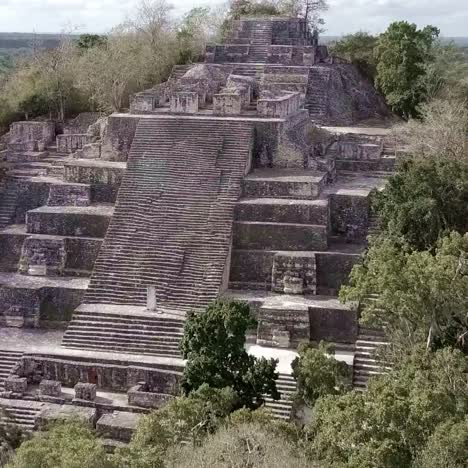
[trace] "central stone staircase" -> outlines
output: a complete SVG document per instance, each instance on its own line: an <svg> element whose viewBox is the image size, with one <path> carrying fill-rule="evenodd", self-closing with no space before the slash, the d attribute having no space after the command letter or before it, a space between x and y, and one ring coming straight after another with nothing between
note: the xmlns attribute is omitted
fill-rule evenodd
<svg viewBox="0 0 468 468"><path fill-rule="evenodd" d="M216 298L222 283L230 246L234 207L241 190L241 182L249 157L252 131L249 123L214 119L161 118L140 120L129 157L128 168L120 189L114 215L98 258L84 302L90 304L146 305L148 286L155 286L159 306L164 309L181 311L202 308Z"/></svg>
<svg viewBox="0 0 468 468"><path fill-rule="evenodd" d="M16 364L22 359L23 353L19 351L4 350L0 350L0 393L4 388L4 382L12 372Z"/></svg>
<svg viewBox="0 0 468 468"><path fill-rule="evenodd" d="M251 45L249 55L247 61L251 63L259 63L264 62L268 56L269 49L272 43L272 22L268 21L269 22L257 22L253 25Z"/></svg>

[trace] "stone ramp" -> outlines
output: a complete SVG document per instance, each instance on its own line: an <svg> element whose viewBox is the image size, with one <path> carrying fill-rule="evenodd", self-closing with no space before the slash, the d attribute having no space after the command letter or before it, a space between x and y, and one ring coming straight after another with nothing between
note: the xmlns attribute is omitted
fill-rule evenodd
<svg viewBox="0 0 468 468"><path fill-rule="evenodd" d="M119 192L115 212L98 258L84 302L91 304L146 305L147 286L155 286L158 306L173 310L186 310L203 308L218 295L222 282L231 242L234 207L241 193L241 182L245 172L250 152L252 131L248 123L233 120L186 118L142 119L139 123L129 156L128 169Z"/></svg>

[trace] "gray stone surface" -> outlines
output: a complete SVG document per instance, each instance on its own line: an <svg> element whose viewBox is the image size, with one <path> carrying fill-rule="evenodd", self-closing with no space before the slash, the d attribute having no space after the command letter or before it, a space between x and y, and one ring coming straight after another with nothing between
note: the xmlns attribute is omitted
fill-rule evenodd
<svg viewBox="0 0 468 468"><path fill-rule="evenodd" d="M118 411L114 411L114 412L102 415L97 422L96 427L97 432L100 437L112 439L124 442L129 442L142 416L141 414Z"/></svg>
<svg viewBox="0 0 468 468"><path fill-rule="evenodd" d="M97 385L90 383L81 383L81 382L76 384L74 388L75 390L75 398L77 399L89 401L95 401L97 392Z"/></svg>
<svg viewBox="0 0 468 468"><path fill-rule="evenodd" d="M40 382L39 389L40 394L45 396L60 397L62 393L61 388L61 383L57 381L51 380L45 380L45 379Z"/></svg>
<svg viewBox="0 0 468 468"><path fill-rule="evenodd" d="M79 420L93 428L97 418L97 410L93 408L69 405L48 404L43 405L43 408L36 417L38 428L43 429L49 425L57 421L70 420L68 419Z"/></svg>

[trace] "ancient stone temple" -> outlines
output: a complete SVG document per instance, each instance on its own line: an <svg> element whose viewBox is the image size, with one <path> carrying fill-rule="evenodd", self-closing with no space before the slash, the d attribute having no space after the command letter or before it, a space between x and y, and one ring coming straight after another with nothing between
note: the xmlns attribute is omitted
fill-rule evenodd
<svg viewBox="0 0 468 468"><path fill-rule="evenodd" d="M381 97L350 63L328 54L327 48L318 44L301 19L277 18L241 19L226 44L207 46L205 62L175 67L168 81L133 96L129 112L103 116L83 113L60 129L54 122L16 122L7 136L1 156L8 169L0 185L0 404L8 408L14 422L30 429L60 415L77 414L95 423L103 438L127 440L139 414L159 406L177 393L183 364L178 347L187 311L201 312L214 298L227 297L250 302L259 324L249 337L249 348L254 355L280 355L282 401L267 403L279 417L289 418L290 404L287 397L295 390L289 366L300 343L323 340L333 342L342 358L355 365L355 385L363 385L373 366L368 352L376 338L359 329L356 313L338 302L337 292L365 248L367 234L373 227L369 204L369 191L383 186L396 161L396 150L385 128L389 113Z"/></svg>

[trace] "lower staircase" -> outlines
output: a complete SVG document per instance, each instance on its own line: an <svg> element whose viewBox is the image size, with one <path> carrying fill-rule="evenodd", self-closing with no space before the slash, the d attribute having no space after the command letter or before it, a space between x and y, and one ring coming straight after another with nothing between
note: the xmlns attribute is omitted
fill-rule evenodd
<svg viewBox="0 0 468 468"><path fill-rule="evenodd" d="M0 392L4 390L4 383L6 379L10 376L16 364L22 359L23 353L19 351L0 350Z"/></svg>
<svg viewBox="0 0 468 468"><path fill-rule="evenodd" d="M292 414L293 398L295 391L296 393L297 385L295 380L290 374L280 374L276 382L277 388L281 395L280 400L274 400L270 397L265 397L265 408L271 412L274 418L287 421L290 421Z"/></svg>
<svg viewBox="0 0 468 468"><path fill-rule="evenodd" d="M388 344L383 331L379 330L360 327L355 349L355 355L353 367L353 387L357 390L365 390L367 386L370 377L380 375L385 373L391 369L386 363L379 360L376 353L379 348Z"/></svg>
<svg viewBox="0 0 468 468"><path fill-rule="evenodd" d="M168 357L181 358L179 343L182 338L184 322L182 319L156 313L140 313L98 312L82 310L78 309L74 314L72 321L64 335L62 345L67 348L84 349L89 349L106 352L110 351Z"/></svg>
<svg viewBox="0 0 468 468"><path fill-rule="evenodd" d="M24 433L30 433L34 431L37 416L41 409L42 405L29 402L16 402L13 400L7 400L5 405L0 400L0 425L8 425L16 427Z"/></svg>

